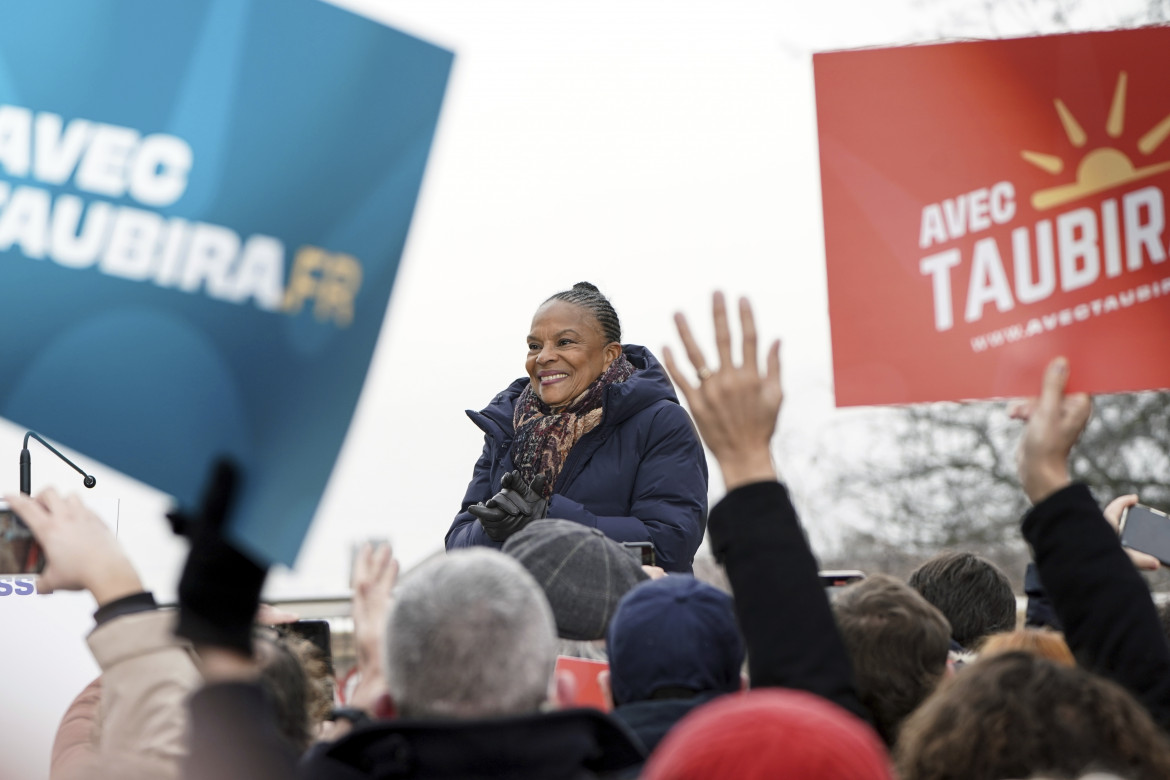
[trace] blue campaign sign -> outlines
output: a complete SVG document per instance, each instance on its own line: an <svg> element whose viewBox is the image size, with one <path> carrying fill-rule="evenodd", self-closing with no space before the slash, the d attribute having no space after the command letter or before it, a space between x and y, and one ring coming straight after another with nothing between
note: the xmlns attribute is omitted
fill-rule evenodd
<svg viewBox="0 0 1170 780"><path fill-rule="evenodd" d="M214 458L227 454L243 465L244 490L234 516L233 537L272 562L292 563L317 507L352 416L384 316L437 123L453 56L446 50L316 0L62 0L12 5L0 26L0 330L0 414L194 505Z"/></svg>

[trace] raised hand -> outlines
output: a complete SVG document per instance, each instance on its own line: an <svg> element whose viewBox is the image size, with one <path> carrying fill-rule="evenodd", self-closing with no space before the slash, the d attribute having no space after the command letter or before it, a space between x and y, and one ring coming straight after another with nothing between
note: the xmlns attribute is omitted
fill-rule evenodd
<svg viewBox="0 0 1170 780"><path fill-rule="evenodd" d="M399 562L394 558L391 546L387 543L376 544L367 542L360 549L355 562L352 585L353 591L352 615L354 623L354 636L359 682L348 702L353 706L374 714L378 700L386 691L382 665L385 626L393 598L393 592L399 573Z"/></svg>
<svg viewBox="0 0 1170 780"><path fill-rule="evenodd" d="M201 646L223 648L249 659L252 654L252 626L259 604L259 598L267 573L267 565L253 559L241 551L224 537L227 521L241 488L242 473L231 461L221 460L214 465L197 511L174 511L167 516L176 532L189 538L191 546L178 586L179 615L175 633Z"/></svg>
<svg viewBox="0 0 1170 780"><path fill-rule="evenodd" d="M1068 468L1068 461L1071 450L1086 426L1091 414L1091 400L1085 393L1065 394L1069 373L1068 360L1059 356L1049 363L1044 375L1040 397L1014 405L1010 411L1011 417L1027 421L1018 452L1018 467L1023 490L1034 505L1072 482Z"/></svg>
<svg viewBox="0 0 1170 780"><path fill-rule="evenodd" d="M751 305L745 297L739 300L739 310L742 328L742 364L736 366L732 354L730 332L724 296L717 291L713 297L713 318L719 362L717 370L710 369L692 334L685 315L675 314L676 325L688 357L698 376L698 384L692 384L677 365L670 348L664 348L664 362L672 379L683 394L701 436L718 461L727 490L752 482L776 480L776 472L771 459L770 445L783 399L781 381L778 339L769 346L766 357L766 370L762 374L758 366L757 335Z"/></svg>
<svg viewBox="0 0 1170 780"><path fill-rule="evenodd" d="M11 507L28 526L45 551L47 564L38 581L37 590L41 593L50 593L54 590L89 590L100 605L143 590L142 584L133 566L107 525L74 494L64 499L53 488L47 488L34 498L19 493L4 496Z"/></svg>

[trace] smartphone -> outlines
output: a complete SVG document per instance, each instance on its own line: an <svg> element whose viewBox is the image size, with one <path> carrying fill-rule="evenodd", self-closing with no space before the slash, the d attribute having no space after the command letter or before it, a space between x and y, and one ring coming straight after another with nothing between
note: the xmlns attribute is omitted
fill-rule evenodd
<svg viewBox="0 0 1170 780"><path fill-rule="evenodd" d="M1125 509L1120 520L1120 529L1121 543L1125 546L1152 555L1164 564L1170 565L1170 516L1163 512L1141 504L1136 504Z"/></svg>
<svg viewBox="0 0 1170 780"><path fill-rule="evenodd" d="M334 673L332 652L330 623L326 620L300 620L288 624L284 624L279 628L287 633L295 634L308 641L320 651L330 673Z"/></svg>
<svg viewBox="0 0 1170 780"><path fill-rule="evenodd" d="M823 587L827 588L842 587L864 579L866 575L860 570L827 570L818 572Z"/></svg>
<svg viewBox="0 0 1170 780"><path fill-rule="evenodd" d="M652 542L621 542L622 547L626 549L641 565L652 566L656 566L656 557L654 547Z"/></svg>
<svg viewBox="0 0 1170 780"><path fill-rule="evenodd" d="M39 574L44 569L46 561L43 550L28 528L4 501L0 501L0 575L17 574Z"/></svg>

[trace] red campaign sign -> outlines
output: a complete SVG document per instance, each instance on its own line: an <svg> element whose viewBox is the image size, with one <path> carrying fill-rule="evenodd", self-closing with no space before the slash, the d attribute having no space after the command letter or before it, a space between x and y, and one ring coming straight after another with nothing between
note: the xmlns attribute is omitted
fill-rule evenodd
<svg viewBox="0 0 1170 780"><path fill-rule="evenodd" d="M556 672L570 675L574 681L571 701L561 703L566 706L594 708L606 712L610 711L609 702L601 686L599 678L600 673L608 670L609 666L607 662L596 661L566 656L558 656L556 662Z"/></svg>
<svg viewBox="0 0 1170 780"><path fill-rule="evenodd" d="M837 405L842 406L1034 395L1044 366L1055 355L1069 356L1073 391L1116 392L1170 387L1170 278L1167 213L1170 182L1170 95L1164 87L1170 28L1147 29L827 53L814 56L831 327Z"/></svg>

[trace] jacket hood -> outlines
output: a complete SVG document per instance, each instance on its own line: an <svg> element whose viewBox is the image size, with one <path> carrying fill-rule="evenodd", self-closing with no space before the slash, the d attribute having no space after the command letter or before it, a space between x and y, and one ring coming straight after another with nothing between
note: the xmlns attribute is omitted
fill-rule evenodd
<svg viewBox="0 0 1170 780"><path fill-rule="evenodd" d="M649 349L639 345L625 344L622 351L637 370L624 382L612 385L607 388L604 400L604 413L601 425L605 427L619 424L636 413L661 400L668 400L678 404L678 399L671 382L664 368ZM515 402L530 380L526 377L521 377L496 396L489 405L477 413L469 410L468 415L486 434L498 436L510 436L513 429L512 421Z"/></svg>

